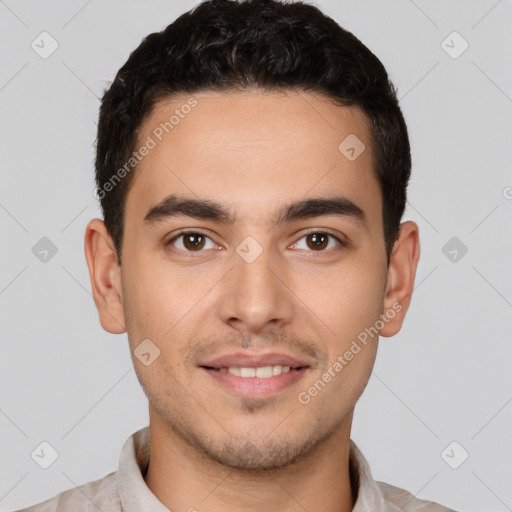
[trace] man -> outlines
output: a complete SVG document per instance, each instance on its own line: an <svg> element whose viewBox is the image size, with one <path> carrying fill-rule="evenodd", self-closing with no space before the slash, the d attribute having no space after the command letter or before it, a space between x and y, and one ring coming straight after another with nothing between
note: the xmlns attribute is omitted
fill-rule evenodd
<svg viewBox="0 0 512 512"><path fill-rule="evenodd" d="M350 436L354 407L368 382L376 356L379 336L390 337L399 331L410 303L420 250L417 224L410 221L401 223L411 165L407 128L383 65L361 42L311 5L270 0L247 1L209 0L185 14L161 32L149 35L130 56L102 100L97 138L96 183L105 220L91 219L85 234L85 250L95 302L103 329L116 334L127 332L135 370L149 402L150 425L131 436L122 450L119 471L25 510L34 511L122 510L129 511L319 511L325 512L448 511L446 507L417 498L403 489L373 480L367 463Z"/></svg>

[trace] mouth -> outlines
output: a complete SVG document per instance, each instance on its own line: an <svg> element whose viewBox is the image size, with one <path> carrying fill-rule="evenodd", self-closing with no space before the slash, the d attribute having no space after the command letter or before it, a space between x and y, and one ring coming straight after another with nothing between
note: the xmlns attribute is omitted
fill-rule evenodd
<svg viewBox="0 0 512 512"><path fill-rule="evenodd" d="M204 371L217 383L230 392L242 397L251 398L270 396L294 384L303 377L311 366L305 362L290 356L282 354L253 355L247 354L230 354L205 363L198 366Z"/></svg>
<svg viewBox="0 0 512 512"><path fill-rule="evenodd" d="M266 379L270 378L291 372L299 371L308 367L306 366L294 367L279 365L267 365L269 366L249 367L238 367L234 366L226 367L217 367L202 366L203 369L217 371L221 373L227 373L243 378L253 378Z"/></svg>

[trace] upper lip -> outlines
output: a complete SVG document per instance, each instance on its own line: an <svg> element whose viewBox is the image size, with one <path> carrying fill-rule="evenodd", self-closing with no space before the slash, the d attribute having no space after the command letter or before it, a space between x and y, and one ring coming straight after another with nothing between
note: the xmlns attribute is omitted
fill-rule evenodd
<svg viewBox="0 0 512 512"><path fill-rule="evenodd" d="M198 365L204 367L218 368L237 367L259 367L280 365L283 366L290 366L291 368L308 367L309 364L297 358L281 353L251 354L238 352L238 353L227 354L204 362Z"/></svg>

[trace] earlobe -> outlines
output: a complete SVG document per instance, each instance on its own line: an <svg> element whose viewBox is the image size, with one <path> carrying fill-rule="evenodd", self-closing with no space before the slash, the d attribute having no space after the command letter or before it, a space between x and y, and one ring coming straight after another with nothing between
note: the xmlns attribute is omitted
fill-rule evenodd
<svg viewBox="0 0 512 512"><path fill-rule="evenodd" d="M400 224L400 232L393 248L388 269L387 280L382 313L387 320L380 332L380 336L389 337L395 335L401 328L407 311L409 307L414 286L416 271L420 255L419 230L417 224L411 221Z"/></svg>
<svg viewBox="0 0 512 512"><path fill-rule="evenodd" d="M101 219L91 219L86 228L84 243L85 254L89 271L93 298L98 311L101 325L108 333L119 334L126 332L121 284L120 268L117 261L117 256L114 245L104 223Z"/></svg>

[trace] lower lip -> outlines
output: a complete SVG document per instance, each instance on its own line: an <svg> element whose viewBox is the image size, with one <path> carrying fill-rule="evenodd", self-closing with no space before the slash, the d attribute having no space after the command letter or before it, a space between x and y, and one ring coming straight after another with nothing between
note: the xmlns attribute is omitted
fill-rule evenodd
<svg viewBox="0 0 512 512"><path fill-rule="evenodd" d="M267 378L249 377L240 377L227 372L222 372L215 370L202 367L209 375L223 386L228 389L243 397L263 397L271 395L284 389L295 383L304 376L308 368L292 369L289 372Z"/></svg>

